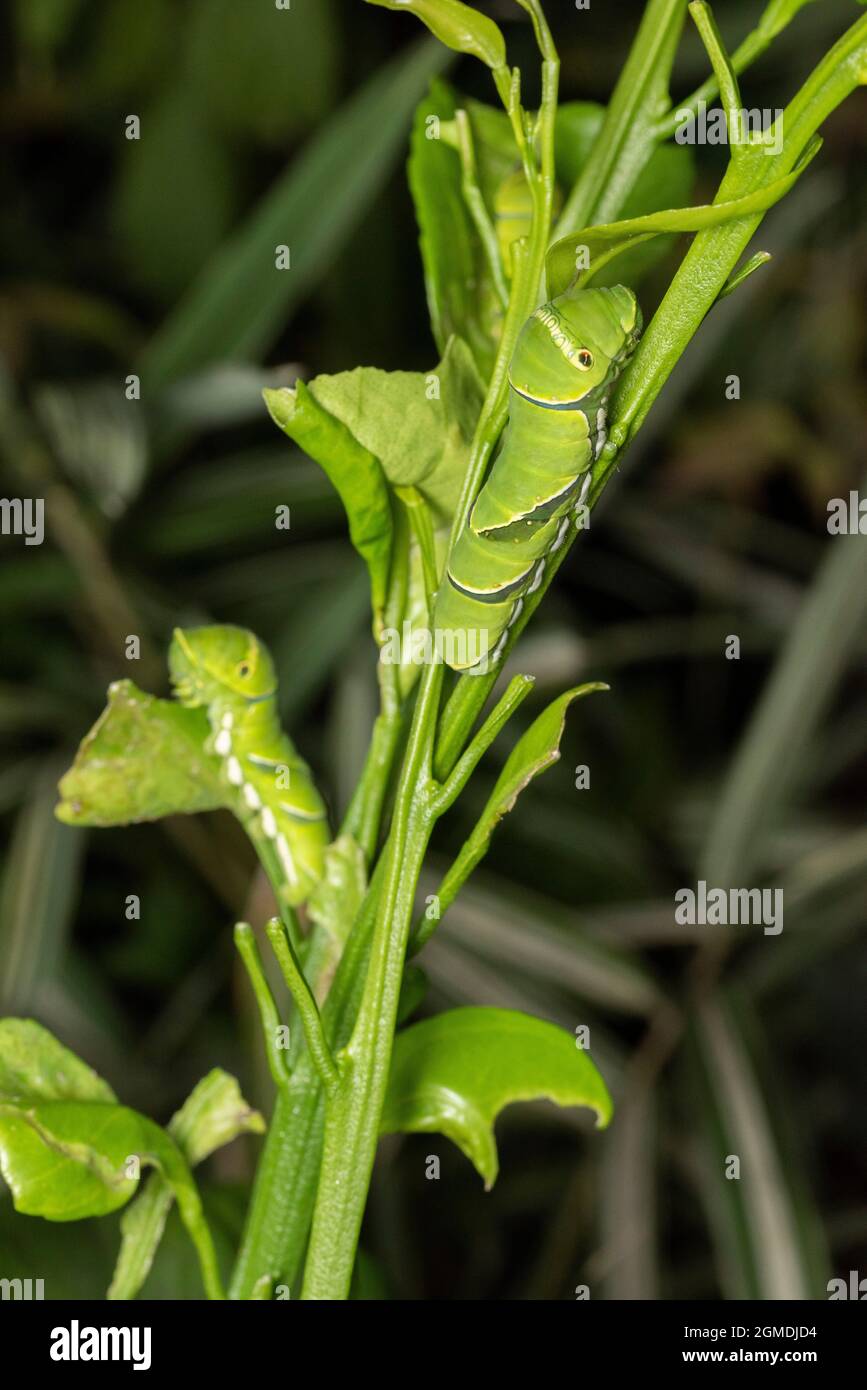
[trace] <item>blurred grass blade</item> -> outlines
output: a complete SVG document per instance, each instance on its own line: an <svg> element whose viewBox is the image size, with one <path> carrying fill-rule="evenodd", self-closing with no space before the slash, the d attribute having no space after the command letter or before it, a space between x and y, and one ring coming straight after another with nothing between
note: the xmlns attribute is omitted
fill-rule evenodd
<svg viewBox="0 0 867 1390"><path fill-rule="evenodd" d="M522 974L614 1011L636 1015L648 1015L661 1002L661 994L650 973L633 957L581 935L582 918L545 899L517 891L514 884L488 878L485 887L466 884L442 925L443 934L492 962L514 968ZM434 892L435 879L428 875L424 892Z"/></svg>
<svg viewBox="0 0 867 1390"><path fill-rule="evenodd" d="M143 353L139 369L150 392L186 373L224 359L257 360L266 352L290 314L327 268L376 195L404 141L413 110L429 79L449 62L448 52L429 39L402 53L350 97L253 211L245 223L210 261ZM284 244L290 246L291 268L281 272L275 268L275 248Z"/></svg>
<svg viewBox="0 0 867 1390"><path fill-rule="evenodd" d="M21 807L5 859L0 909L0 1013L26 1012L31 1006L37 986L41 989L58 971L64 952L66 935L77 894L79 868L86 837L80 832L60 824L54 815L58 766L47 761L35 779L31 798Z"/></svg>
<svg viewBox="0 0 867 1390"><path fill-rule="evenodd" d="M603 1246L598 1258L607 1300L656 1300L659 1296L656 1187L657 1183L657 1111L655 1091L641 1085L617 1102L617 1125L606 1138L600 1166L601 1215ZM591 1297L596 1295L591 1284Z"/></svg>
<svg viewBox="0 0 867 1390"><path fill-rule="evenodd" d="M286 726L291 728L341 661L348 645L364 624L368 609L368 589L363 568L357 564L341 571L330 580L325 579L301 610L294 612L272 648L279 681L279 699L281 715Z"/></svg>
<svg viewBox="0 0 867 1390"><path fill-rule="evenodd" d="M713 884L729 884L736 877L743 882L761 858L763 838L787 797L792 794L806 745L823 716L856 644L860 643L867 618L867 548L859 535L836 537L829 543L824 561L794 623L733 760L707 836L699 874Z"/></svg>
<svg viewBox="0 0 867 1390"><path fill-rule="evenodd" d="M802 1300L820 1296L818 1277L811 1269L811 1255L802 1190L791 1153L781 1151L765 1095L755 1071L745 1037L729 1002L708 998L696 1011L691 1041L701 1084L689 1088L690 1106L702 1101L709 1143L701 1165L704 1175L711 1174L706 1191L719 1258L720 1275L727 1298L757 1297L766 1300ZM740 1158L740 1178L726 1177L728 1156Z"/></svg>

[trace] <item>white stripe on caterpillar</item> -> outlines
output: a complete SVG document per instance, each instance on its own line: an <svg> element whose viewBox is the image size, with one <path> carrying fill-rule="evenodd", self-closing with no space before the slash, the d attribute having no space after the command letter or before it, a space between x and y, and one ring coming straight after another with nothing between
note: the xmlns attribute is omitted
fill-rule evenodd
<svg viewBox="0 0 867 1390"><path fill-rule="evenodd" d="M226 774L230 783L235 786L241 786L244 781L244 776L240 763L236 757L232 756L228 760L226 764Z"/></svg>
<svg viewBox="0 0 867 1390"><path fill-rule="evenodd" d="M281 834L276 837L276 847L282 866L291 882L297 882L298 876L294 860L287 841L284 835Z"/></svg>
<svg viewBox="0 0 867 1390"><path fill-rule="evenodd" d="M550 548L549 554L555 554L564 544L570 523L569 517L563 518L563 520L553 543Z"/></svg>
<svg viewBox="0 0 867 1390"><path fill-rule="evenodd" d="M545 573L546 563L544 557L539 563L537 567L532 581L526 592L529 595L537 591L540 586Z"/></svg>

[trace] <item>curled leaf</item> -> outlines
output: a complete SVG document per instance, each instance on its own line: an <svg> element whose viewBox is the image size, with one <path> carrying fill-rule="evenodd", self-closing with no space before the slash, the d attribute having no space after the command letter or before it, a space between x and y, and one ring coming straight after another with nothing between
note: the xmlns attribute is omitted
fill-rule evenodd
<svg viewBox="0 0 867 1390"><path fill-rule="evenodd" d="M487 852L493 832L502 818L512 810L521 792L538 776L560 759L559 746L564 729L566 712L573 701L595 691L609 689L602 683L588 683L566 692L546 707L515 745L473 830L443 879L437 892L441 916L454 900L461 887ZM412 946L413 953L419 951L435 930L438 920L424 918L416 934Z"/></svg>
<svg viewBox="0 0 867 1390"><path fill-rule="evenodd" d="M224 804L219 778L219 759L203 751L209 728L204 709L189 709L172 700L161 700L138 689L131 681L121 680L109 686L107 707L81 743L72 766L59 783L61 800L55 812L59 820L71 825L112 826L157 819L166 815L213 810Z"/></svg>
<svg viewBox="0 0 867 1390"><path fill-rule="evenodd" d="M505 42L502 33L494 21L459 0L368 0L368 2L396 11L407 11L416 15L444 45L456 51L476 57L493 69L504 67L506 59Z"/></svg>
<svg viewBox="0 0 867 1390"><path fill-rule="evenodd" d="M295 388L266 389L263 393L267 407L276 424L322 467L338 492L347 515L351 540L368 568L373 612L378 622L385 600L393 537L393 522L390 497L380 461L343 420L339 411L332 410L327 399L321 399L319 393L299 382Z"/></svg>
<svg viewBox="0 0 867 1390"><path fill-rule="evenodd" d="M408 1028L396 1038L380 1132L441 1132L454 1141L476 1168L489 1190L497 1176L498 1160L493 1123L504 1106L517 1101L548 1099L561 1106L587 1106L596 1112L598 1126L606 1126L612 1114L612 1102L604 1081L586 1051L578 1049L571 1035L547 1022L512 1010L471 1007L448 1011Z"/></svg>

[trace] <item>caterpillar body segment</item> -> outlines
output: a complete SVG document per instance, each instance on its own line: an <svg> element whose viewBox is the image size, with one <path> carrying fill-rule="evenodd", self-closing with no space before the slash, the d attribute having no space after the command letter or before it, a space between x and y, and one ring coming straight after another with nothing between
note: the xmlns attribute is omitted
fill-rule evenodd
<svg viewBox="0 0 867 1390"><path fill-rule="evenodd" d="M641 327L640 311L632 291L619 287L569 291L537 309L520 331L509 372L509 416L501 448L454 547L436 603L434 622L437 649L453 669L483 673L500 657L509 630L522 612L524 599L541 585L548 559L563 546L589 492L592 466L605 444L608 406L612 387L634 349Z"/></svg>
<svg viewBox="0 0 867 1390"><path fill-rule="evenodd" d="M277 859L285 900L292 907L304 901L324 871L324 851L330 839L326 808L305 763L280 725L276 702L277 681L270 653L251 631L227 624L175 630L169 653L170 672L176 695L186 706L205 706L211 730L207 749L219 757L227 801L266 861Z"/></svg>

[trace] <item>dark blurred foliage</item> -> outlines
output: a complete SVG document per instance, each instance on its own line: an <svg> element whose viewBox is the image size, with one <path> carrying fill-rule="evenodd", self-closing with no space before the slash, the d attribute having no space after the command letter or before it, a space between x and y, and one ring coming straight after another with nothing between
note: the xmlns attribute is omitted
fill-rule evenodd
<svg viewBox="0 0 867 1390"><path fill-rule="evenodd" d="M558 770L531 788L499 833L487 863L422 959L432 981L427 1008L463 1001L510 1003L574 1027L590 1022L593 1050L616 1095L618 1118L604 1138L548 1107L516 1107L501 1121L501 1177L492 1195L447 1141L422 1137L384 1144L364 1236L379 1290L426 1298L569 1298L582 1282L598 1297L823 1296L828 1273L867 1272L867 1130L865 1126L867 833L864 828L865 630L844 620L866 574L826 535L826 500L860 487L864 471L867 97L862 91L827 124L823 154L756 237L775 259L713 315L682 362L521 649L520 667L538 675L536 705L581 678L608 679L613 691L575 707ZM41 548L4 536L0 585L0 806L6 831L0 922L2 1012L35 1015L104 1074L125 1101L164 1121L211 1065L235 1071L251 1101L270 1104L248 991L232 958L229 925L250 903L251 851L224 816L85 834L53 821L54 785L117 676L165 691L164 649L172 624L209 618L250 624L275 648L286 722L340 814L362 761L376 700L364 577L328 483L274 431L257 395L262 383L364 364L416 370L435 361L403 161L409 119L387 95L367 126L343 126L334 187L306 198L303 230L285 229L306 268L275 307L275 275L244 280L224 314L220 295L250 250L243 234L344 109L397 53L406 75L418 35L412 20L346 0L293 0L291 22L265 0L19 0L3 10L0 324L3 494L45 496L48 533ZM49 1295L102 1296L117 1246L115 1221L56 1228L14 1214L0 1202L0 1274L44 1276ZM556 0L548 6L563 59L563 98L608 99L642 5L632 0L582 11ZM780 937L675 927L673 891L724 869L737 884L783 886L787 917ZM778 108L858 10L846 0L811 5L743 81L745 105ZM227 1253L238 1231L256 1146L244 1140L210 1161L205 1180L215 1226ZM171 1229L146 1293L175 1298L198 1288L191 1253ZM460 843L495 776L506 745L495 750L435 843L440 861ZM529 27L510 0L496 0L515 62L536 71ZM684 94L706 75L702 48L688 31L675 77ZM710 200L724 163L721 150L700 149L696 201ZM719 18L732 45L746 32L759 7L727 0ZM486 73L462 62L450 74L463 90L492 101ZM647 318L674 268L670 259L641 290ZM125 377L142 370L142 407L124 400ZM385 152L353 181L374 130ZM279 503L291 505L291 539L272 524ZM728 1153L742 1156L742 1182L723 1177ZM442 1156L441 1182L423 1176L429 1152ZM128 633L142 637L140 661L124 658ZM591 789L576 791L573 768L587 763ZM740 661L724 659L727 635L741 637ZM140 896L141 921L125 919L125 898ZM124 138L129 115L141 117L142 139ZM729 374L740 376L740 401L725 399ZM215 346L209 311L230 348Z"/></svg>

